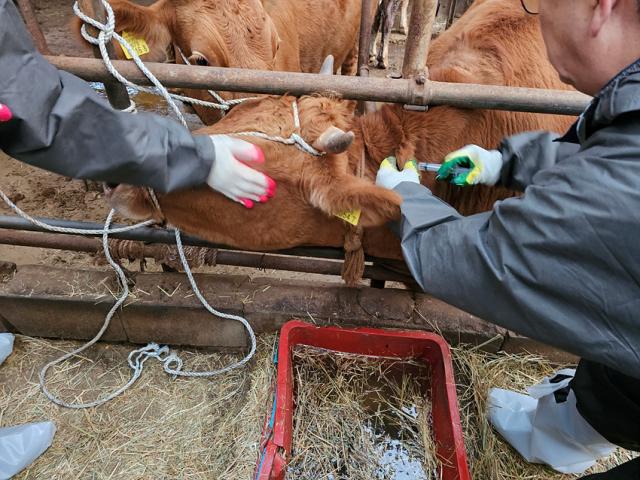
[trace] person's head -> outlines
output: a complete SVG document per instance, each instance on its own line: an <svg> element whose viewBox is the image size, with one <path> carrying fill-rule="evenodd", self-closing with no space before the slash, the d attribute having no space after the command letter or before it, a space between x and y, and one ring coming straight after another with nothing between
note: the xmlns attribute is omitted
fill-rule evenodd
<svg viewBox="0 0 640 480"><path fill-rule="evenodd" d="M542 32L550 61L559 73L562 79L584 93L594 95L617 73L640 56L640 0L521 0L526 10L531 13L539 13Z"/></svg>

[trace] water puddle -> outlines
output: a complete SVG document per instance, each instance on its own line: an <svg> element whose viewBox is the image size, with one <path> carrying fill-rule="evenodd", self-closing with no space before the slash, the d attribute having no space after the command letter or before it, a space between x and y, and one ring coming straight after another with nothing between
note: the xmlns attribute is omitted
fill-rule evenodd
<svg viewBox="0 0 640 480"><path fill-rule="evenodd" d="M139 111L154 113L159 115L166 116L178 121L176 116L163 97L146 92L142 92L127 86L127 91L132 100L136 103L136 106ZM194 130L202 127L203 125L198 116L188 107L184 103L177 101L177 105L184 116L190 130ZM91 87L103 98L107 98L103 83L99 82L90 82Z"/></svg>

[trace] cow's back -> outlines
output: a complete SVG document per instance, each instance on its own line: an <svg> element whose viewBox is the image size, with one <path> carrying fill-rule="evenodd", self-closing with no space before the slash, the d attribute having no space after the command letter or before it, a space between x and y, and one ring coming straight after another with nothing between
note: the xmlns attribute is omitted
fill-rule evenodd
<svg viewBox="0 0 640 480"><path fill-rule="evenodd" d="M357 46L360 19L361 5L361 0L265 0L263 3L267 11L277 25L281 23L283 29L287 29L287 35L292 29L296 30L300 51L300 65L303 72L316 74L328 54L334 55L336 68L344 63ZM278 21L278 18L285 18L285 21Z"/></svg>

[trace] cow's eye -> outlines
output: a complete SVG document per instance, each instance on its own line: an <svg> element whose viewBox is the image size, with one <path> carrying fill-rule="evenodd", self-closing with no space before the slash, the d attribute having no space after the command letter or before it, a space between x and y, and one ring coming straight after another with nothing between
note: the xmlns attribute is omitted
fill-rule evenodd
<svg viewBox="0 0 640 480"><path fill-rule="evenodd" d="M209 63L206 57L199 52L195 51L193 51L193 52L190 58L189 57L189 62L193 65L203 66L207 66L210 64Z"/></svg>

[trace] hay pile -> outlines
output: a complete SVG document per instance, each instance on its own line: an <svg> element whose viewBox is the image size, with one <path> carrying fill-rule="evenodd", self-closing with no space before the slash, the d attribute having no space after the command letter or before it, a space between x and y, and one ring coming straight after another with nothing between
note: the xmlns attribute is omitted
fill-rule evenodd
<svg viewBox="0 0 640 480"><path fill-rule="evenodd" d="M149 361L140 380L124 395L102 407L83 411L73 411L56 407L43 396L37 384L37 374L42 364L79 344L75 342L47 341L22 337L17 337L14 352L0 368L0 427L32 421L54 420L58 428L52 447L17 479L154 479L158 478L201 479L250 479L254 470L263 422L271 406L272 392L274 336L260 336L256 357L247 368L210 380L171 380L156 362ZM342 379L323 384L318 384L318 376L333 373L318 359L312 358L326 373L316 367L299 372L337 404L347 401L340 396L344 386L360 389L373 385L373 393L365 395L364 408L351 414L330 404L315 406L308 400L313 390L299 389L297 430L295 435L297 455L292 468L329 468L339 457L374 470L383 464L374 429L349 432L349 441L335 440L335 423L351 420L349 415L371 414L371 405L380 405L380 415L392 420L402 419L411 435L403 436L403 445L417 459L416 445L425 445L420 436L429 434L424 418L428 416L428 406L416 403L423 381L390 382L390 387L381 387L383 377L400 378L390 366L377 366L344 360ZM558 474L545 467L527 464L493 432L484 415L487 391L491 386L522 390L558 368L540 358L529 356L494 355L456 347L454 354L462 423L474 480L568 480L576 477ZM100 344L84 353L90 362L64 364L50 376L50 389L66 398L92 399L127 380L126 357L132 346ZM231 361L236 356L180 352L189 368L211 368ZM326 463L310 462L325 447L329 453L355 444L354 439L362 442L362 448L352 448L352 455L328 454ZM630 452L619 451L604 463L608 467L631 458ZM382 392L392 393L385 397L393 407L386 406L377 399ZM97 383L103 390L99 393L93 386ZM416 404L416 410L401 407ZM309 425L304 433L304 421Z"/></svg>
<svg viewBox="0 0 640 480"><path fill-rule="evenodd" d="M562 366L553 364L541 357L529 355L490 354L467 348L454 348L453 353L461 418L470 469L475 480L569 480L577 476L560 474L544 466L527 463L493 430L486 416L488 390L493 387L509 389L526 393L526 388L538 382L545 376L549 376ZM619 449L610 457L592 469L588 473L600 472L631 459L636 454Z"/></svg>
<svg viewBox="0 0 640 480"><path fill-rule="evenodd" d="M430 384L428 368L418 363L334 353L311 347L301 347L294 351L294 374L296 393L296 408L294 418L293 457L289 466L289 476L302 480L326 479L339 480L384 480L398 479L425 480L437 477L437 465L430 430L430 403L425 396Z"/></svg>
<svg viewBox="0 0 640 480"><path fill-rule="evenodd" d="M159 363L149 360L141 377L135 385L121 396L99 408L77 411L60 408L50 403L39 390L38 373L44 363L77 345L77 342L48 341L18 336L13 353L0 368L0 427L31 421L54 420L58 431L49 450L16 478L25 479L249 479L253 474L263 422L271 402L272 354L275 335L259 337L257 354L250 367L211 379L173 380L163 372ZM89 361L67 362L50 374L48 384L51 390L66 400L79 399L90 400L111 391L129 378L126 357L132 346L100 344L83 353ZM193 369L209 369L238 360L235 355L199 354L180 351L186 367Z"/></svg>

